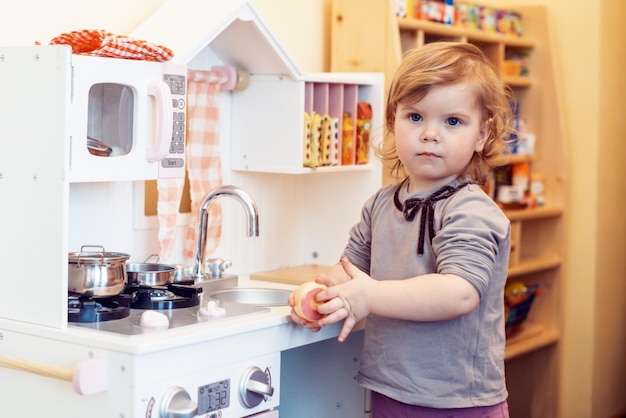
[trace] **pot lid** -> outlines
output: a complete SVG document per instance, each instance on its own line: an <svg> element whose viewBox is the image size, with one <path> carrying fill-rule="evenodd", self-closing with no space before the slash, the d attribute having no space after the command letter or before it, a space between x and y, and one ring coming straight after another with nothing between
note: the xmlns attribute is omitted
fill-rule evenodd
<svg viewBox="0 0 626 418"><path fill-rule="evenodd" d="M86 251L82 251L80 252L72 252L68 253L68 259L70 263L85 264L94 264L117 263L124 262L130 258L130 255L125 253L101 251L102 252Z"/></svg>

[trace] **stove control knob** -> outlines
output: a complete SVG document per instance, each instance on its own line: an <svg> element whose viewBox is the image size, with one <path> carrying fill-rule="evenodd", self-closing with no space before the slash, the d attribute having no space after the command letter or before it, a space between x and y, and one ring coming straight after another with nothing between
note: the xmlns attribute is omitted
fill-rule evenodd
<svg viewBox="0 0 626 418"><path fill-rule="evenodd" d="M274 392L274 389L271 385L271 378L269 372L265 372L256 366L250 366L244 373L240 382L239 393L242 404L248 408L253 408L257 406L268 397L272 396Z"/></svg>
<svg viewBox="0 0 626 418"><path fill-rule="evenodd" d="M194 418L197 414L197 404L191 400L191 397L185 389L181 387L175 386L168 389L163 398L160 405L160 418Z"/></svg>

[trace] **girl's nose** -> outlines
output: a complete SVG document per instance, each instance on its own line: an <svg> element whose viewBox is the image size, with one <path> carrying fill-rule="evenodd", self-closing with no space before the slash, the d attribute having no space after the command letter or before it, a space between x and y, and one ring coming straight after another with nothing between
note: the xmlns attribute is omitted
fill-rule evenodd
<svg viewBox="0 0 626 418"><path fill-rule="evenodd" d="M424 128L422 132L420 140L423 141L428 142L433 141L437 142L438 140L438 132L436 128L436 127L431 124L424 124Z"/></svg>

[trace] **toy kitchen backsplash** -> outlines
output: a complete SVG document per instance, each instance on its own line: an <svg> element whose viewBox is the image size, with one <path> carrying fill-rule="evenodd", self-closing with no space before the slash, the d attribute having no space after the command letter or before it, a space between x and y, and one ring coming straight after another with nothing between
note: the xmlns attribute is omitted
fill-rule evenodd
<svg viewBox="0 0 626 418"><path fill-rule="evenodd" d="M222 228L219 235L209 238L207 256L232 260L231 272L240 274L305 264L330 264L336 262L347 240L349 228L358 221L362 204L380 186L381 178L379 163L373 155L367 162L357 163L356 148L347 163L312 167L306 159L310 149L322 145L320 135L299 135L304 126L307 132L323 131L323 120L330 121L329 113L336 113L336 104L327 104L331 100L340 100L344 105L350 101L356 112L357 105L374 101L380 87L375 84L380 78L356 78L361 85L345 83L346 76L339 77L336 83L331 75L323 74L309 80L292 82L299 88L304 87L304 96L292 98L289 85L284 99L276 98L271 107L301 107L303 112L285 111L294 119L287 121L280 116L282 112L257 111L271 114L256 117L254 109L263 107L268 95L253 95L257 80L253 74L245 91L221 90L216 99L217 121L198 121L191 118L195 104L188 96L188 131L196 124L215 124L220 128L213 134L219 144L219 151L210 157L212 169L202 169L191 178L193 169L209 159L193 142L193 133L188 133L190 143L186 152L188 177L183 191L172 193L173 201L160 201L162 188L168 192L171 183L182 183L182 179L166 179L102 182L75 182L69 184L69 251L77 251L85 244L103 245L107 250L130 253L133 261L143 261L153 254L160 254L162 262L191 265L196 248L198 216L188 195L195 193L194 200L198 205L209 191L219 184L236 186L249 194L256 203L259 217L259 237L247 237L246 212L236 199L224 198L215 201L221 208L221 215L211 212L209 218L210 225L214 217L221 216ZM163 254L163 220L154 215L161 207L168 205L174 208L175 215L174 228L167 231L173 239L170 250ZM252 167L239 166L236 161L238 154L245 154ZM247 142L234 140L232 135L253 142L249 152L244 146ZM325 106L318 105L312 97L324 95ZM354 117L352 140L357 140L357 121ZM274 134L274 125L286 125L294 130L281 128ZM274 154L280 154L280 161L272 161ZM332 98L338 94L332 90L341 90L340 99ZM253 132L240 132L242 125ZM242 104L243 95L251 104ZM282 94L283 86L278 86L278 93ZM346 92L354 97L349 101ZM374 107L380 113L380 105ZM340 112L344 118L348 112ZM265 154L269 163L264 163ZM302 114L314 116L304 118Z"/></svg>

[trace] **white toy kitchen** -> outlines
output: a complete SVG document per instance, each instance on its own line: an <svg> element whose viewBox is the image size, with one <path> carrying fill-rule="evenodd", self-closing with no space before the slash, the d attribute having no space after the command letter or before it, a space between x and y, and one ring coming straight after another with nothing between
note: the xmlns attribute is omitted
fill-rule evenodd
<svg viewBox="0 0 626 418"><path fill-rule="evenodd" d="M313 333L291 324L287 304L211 298L214 291L239 290L285 296L296 285L254 279L255 272L284 271L297 267L335 264L346 241L349 228L358 220L362 204L381 185L381 166L371 150L365 163L308 165L303 114L355 112L357 101L371 104L372 141L381 140L384 81L381 74L301 73L248 1L169 0L130 35L172 48L174 59L161 63L74 55L67 46L1 47L0 57L0 257L2 292L0 296L0 416L128 417L367 417L366 392L354 382L362 335L358 331L345 343L337 343L338 325ZM222 187L206 198L209 204L219 201L223 216L222 233L211 260L218 260L218 273L210 272L203 249L190 258L182 255L182 236L192 215L177 214L172 249L163 259L184 277L152 287L131 282L125 274L115 288L93 285L117 264L143 264L160 250L161 226L156 216L147 212L149 182L183 182L190 154L186 148L187 100L186 84L190 71L206 71L224 68L231 85L219 92L219 126ZM75 273L90 275L92 287L75 285Z"/></svg>

